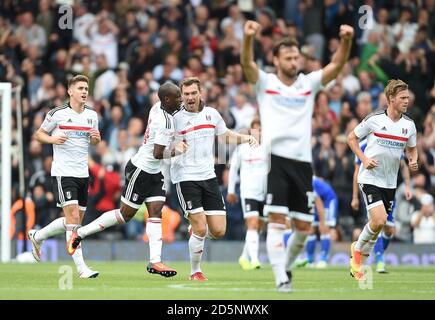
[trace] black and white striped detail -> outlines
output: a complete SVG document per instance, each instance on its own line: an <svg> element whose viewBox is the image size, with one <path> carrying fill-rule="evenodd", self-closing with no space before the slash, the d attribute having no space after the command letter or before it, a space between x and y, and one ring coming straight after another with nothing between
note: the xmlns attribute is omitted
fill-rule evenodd
<svg viewBox="0 0 435 320"><path fill-rule="evenodd" d="M165 115L166 123L166 129L171 129L171 122L169 116L169 115L166 111L162 109L163 113L164 117Z"/></svg>
<svg viewBox="0 0 435 320"><path fill-rule="evenodd" d="M372 196L373 195L368 195L364 192L363 188L364 184L359 184L359 188L363 197L364 202L365 202L367 213L368 214L369 214L369 210L375 207L383 205L381 206L385 205L384 204L382 200L379 200L375 202L368 198Z"/></svg>
<svg viewBox="0 0 435 320"><path fill-rule="evenodd" d="M180 205L182 208L185 214L186 219L187 218L189 214L193 214L202 212L204 211L203 207L188 209L187 206L186 202L182 193L180 183L177 183L176 186L176 190Z"/></svg>
<svg viewBox="0 0 435 320"><path fill-rule="evenodd" d="M58 107L55 108L48 112L49 115L52 116L53 116L55 112L65 109L69 107L68 104L65 104L65 105Z"/></svg>
<svg viewBox="0 0 435 320"><path fill-rule="evenodd" d="M136 168L131 177L128 183L127 189L126 192L125 197L122 196L121 199L122 202L135 209L139 209L140 205L138 205L130 201L133 191L136 180L139 175L141 171L141 169L140 168Z"/></svg>
<svg viewBox="0 0 435 320"><path fill-rule="evenodd" d="M68 205L77 204L78 204L78 200L73 200L65 201L65 196L63 191L61 179L62 178L61 176L57 176L56 178L57 182L58 194L59 199L58 200L57 207L62 207L62 208ZM86 207L80 207L79 209L83 211L87 210L86 209ZM83 210L80 208L84 208Z"/></svg>

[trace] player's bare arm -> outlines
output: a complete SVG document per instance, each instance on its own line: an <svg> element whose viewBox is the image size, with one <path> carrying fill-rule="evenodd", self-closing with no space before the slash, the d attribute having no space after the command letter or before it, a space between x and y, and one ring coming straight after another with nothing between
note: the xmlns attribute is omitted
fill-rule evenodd
<svg viewBox="0 0 435 320"><path fill-rule="evenodd" d="M90 133L90 144L93 145L97 145L101 140L100 132L99 131L95 129L91 129L89 133Z"/></svg>
<svg viewBox="0 0 435 320"><path fill-rule="evenodd" d="M54 144L59 145L65 143L68 138L66 135L56 135L52 136L42 128L39 128L35 134L35 137L37 141L43 144Z"/></svg>
<svg viewBox="0 0 435 320"><path fill-rule="evenodd" d="M348 144L350 148L361 161L364 166L364 168L368 169L372 169L378 166L378 164L376 160L371 158L366 157L360 147L359 144L358 138L354 132L353 130L348 136Z"/></svg>
<svg viewBox="0 0 435 320"><path fill-rule="evenodd" d="M258 142L254 137L250 135L240 134L228 129L225 133L219 136L222 140L221 136L225 138L226 143L231 144L235 144L240 145L238 144L248 143L252 147L258 147L259 143Z"/></svg>
<svg viewBox="0 0 435 320"><path fill-rule="evenodd" d="M401 159L400 163L400 167L403 180L405 184L405 199L408 201L412 199L412 193L410 181L410 170L403 159Z"/></svg>
<svg viewBox="0 0 435 320"><path fill-rule="evenodd" d="M418 156L417 147L407 147L406 149L406 153L408 160L408 165L411 172L416 172L418 169L418 162L417 164Z"/></svg>
<svg viewBox="0 0 435 320"><path fill-rule="evenodd" d="M167 147L162 145L156 144L154 144L153 156L157 159L165 159L173 157L182 154L186 152L188 147L186 143L182 141L178 141L180 142L171 145L171 146Z"/></svg>
<svg viewBox="0 0 435 320"><path fill-rule="evenodd" d="M244 28L244 35L241 56L241 64L245 75L249 83L255 84L258 81L259 73L258 67L254 61L253 46L255 37L259 32L261 28L260 24L254 21L249 20L245 23Z"/></svg>
<svg viewBox="0 0 435 320"><path fill-rule="evenodd" d="M352 26L346 25L341 25L339 34L340 38L340 43L339 47L337 51L334 55L331 62L323 68L322 73L322 78L321 82L324 86L337 77L337 76L341 71L347 61L348 60L352 44L352 40L354 35L354 30Z"/></svg>
<svg viewBox="0 0 435 320"><path fill-rule="evenodd" d="M353 174L352 191L352 195L351 206L353 210L357 211L359 208L359 204L358 185L357 180L359 169L359 164L355 164L354 172Z"/></svg>

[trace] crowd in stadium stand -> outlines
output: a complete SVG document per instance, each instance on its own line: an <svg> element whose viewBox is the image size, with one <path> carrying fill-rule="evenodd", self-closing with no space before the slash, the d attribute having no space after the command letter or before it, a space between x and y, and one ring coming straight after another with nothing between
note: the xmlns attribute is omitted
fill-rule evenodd
<svg viewBox="0 0 435 320"><path fill-rule="evenodd" d="M412 242L412 213L420 209L419 196L425 190L434 194L435 178L435 88L434 84L435 14L435 1L411 1L291 0L279 1L257 0L234 1L226 0L161 0L75 1L72 10L59 10L60 5L69 1L41 0L2 0L0 6L0 82L7 81L22 87L22 99L25 152L25 175L35 212L35 224L43 227L60 214L53 201L50 176L52 146L40 144L31 136L40 126L47 111L66 102L68 98L66 83L71 76L82 73L90 78L90 95L88 103L98 112L102 142L92 150L90 163L91 185L86 223L94 219L101 213L118 207L123 183L123 167L141 144L150 108L158 99L156 91L166 81L178 82L185 77L196 76L202 81L205 102L219 111L230 129L245 130L258 112L253 88L245 80L239 61L245 19L256 19L263 28L255 44L255 60L262 69L273 71L271 48L275 40L288 36L298 38L303 56L305 73L321 68L329 61L337 48L339 26L344 23L356 26L367 21L358 11L361 5L368 5L373 9L374 23L367 28L355 27L356 35L349 61L340 75L317 95L313 120L313 164L316 174L331 183L339 198L337 240L350 240L354 231L365 223L363 211L353 211L350 207L354 158L346 143L346 135L371 112L387 105L383 90L388 79L399 78L409 84L412 100L407 114L415 121L417 129L420 172L412 177L415 197L409 202L403 198L403 184L398 187L396 208L397 240ZM225 239L243 239L244 225L240 204L228 205L228 227ZM13 185L18 185L16 98L13 102ZM141 238L141 228L130 227L100 234L99 237ZM228 165L219 164L216 169L222 190L226 194ZM187 221L183 221L175 239L186 238ZM172 209L180 210L173 191L167 202Z"/></svg>

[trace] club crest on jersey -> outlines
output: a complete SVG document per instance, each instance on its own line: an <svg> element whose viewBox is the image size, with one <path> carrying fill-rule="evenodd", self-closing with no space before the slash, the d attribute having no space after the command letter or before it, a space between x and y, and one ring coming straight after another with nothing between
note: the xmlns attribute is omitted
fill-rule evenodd
<svg viewBox="0 0 435 320"><path fill-rule="evenodd" d="M269 193L268 195L267 193L266 200L266 204L270 205L272 203L273 195Z"/></svg>
<svg viewBox="0 0 435 320"><path fill-rule="evenodd" d="M192 202L191 201L187 201L187 205L188 209L192 209Z"/></svg>
<svg viewBox="0 0 435 320"><path fill-rule="evenodd" d="M71 191L66 191L65 195L66 193L66 198L69 199L71 199L72 198Z"/></svg>
<svg viewBox="0 0 435 320"><path fill-rule="evenodd" d="M138 194L134 193L132 199L133 201L137 201L138 199Z"/></svg>
<svg viewBox="0 0 435 320"><path fill-rule="evenodd" d="M406 128L402 128L402 134L406 135L408 133L408 129Z"/></svg>
<svg viewBox="0 0 435 320"><path fill-rule="evenodd" d="M206 119L207 121L211 121L211 116L210 115L206 115Z"/></svg>

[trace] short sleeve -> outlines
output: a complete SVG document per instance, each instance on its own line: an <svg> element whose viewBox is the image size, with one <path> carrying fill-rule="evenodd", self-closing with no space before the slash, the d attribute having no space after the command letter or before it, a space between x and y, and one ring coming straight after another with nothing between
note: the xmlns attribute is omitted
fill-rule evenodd
<svg viewBox="0 0 435 320"><path fill-rule="evenodd" d="M215 130L215 135L221 135L225 133L228 129L222 117L218 111L214 109L216 119Z"/></svg>
<svg viewBox="0 0 435 320"><path fill-rule="evenodd" d="M92 124L93 129L94 129L98 130L99 128L99 122L97 113L95 113L94 116L94 120Z"/></svg>
<svg viewBox="0 0 435 320"><path fill-rule="evenodd" d="M268 78L267 73L262 70L259 70L259 76L257 81L255 84L254 88L256 93L259 94L260 94L266 90L267 76Z"/></svg>
<svg viewBox="0 0 435 320"><path fill-rule="evenodd" d="M417 133L416 128L414 123L412 123L412 132L408 139L407 143L407 147L415 147L417 143Z"/></svg>
<svg viewBox="0 0 435 320"><path fill-rule="evenodd" d="M54 114L53 116L48 113L47 113L45 118L41 126L41 128L45 131L49 133L55 129L57 125L56 117Z"/></svg>
<svg viewBox="0 0 435 320"><path fill-rule="evenodd" d="M360 138L367 136L372 132L372 117L369 117L361 122L361 123L354 128L354 132L357 137Z"/></svg>
<svg viewBox="0 0 435 320"><path fill-rule="evenodd" d="M322 70L316 70L318 71L314 71L305 76L305 78L309 83L309 85L312 91L312 93L316 93L317 92L321 89L322 86L321 82L322 74Z"/></svg>
<svg viewBox="0 0 435 320"><path fill-rule="evenodd" d="M160 122L156 127L155 131L156 130L154 139L154 143L159 145L168 146L170 145L173 140L175 130L174 132L173 124L170 125L169 128L166 126L166 122Z"/></svg>

